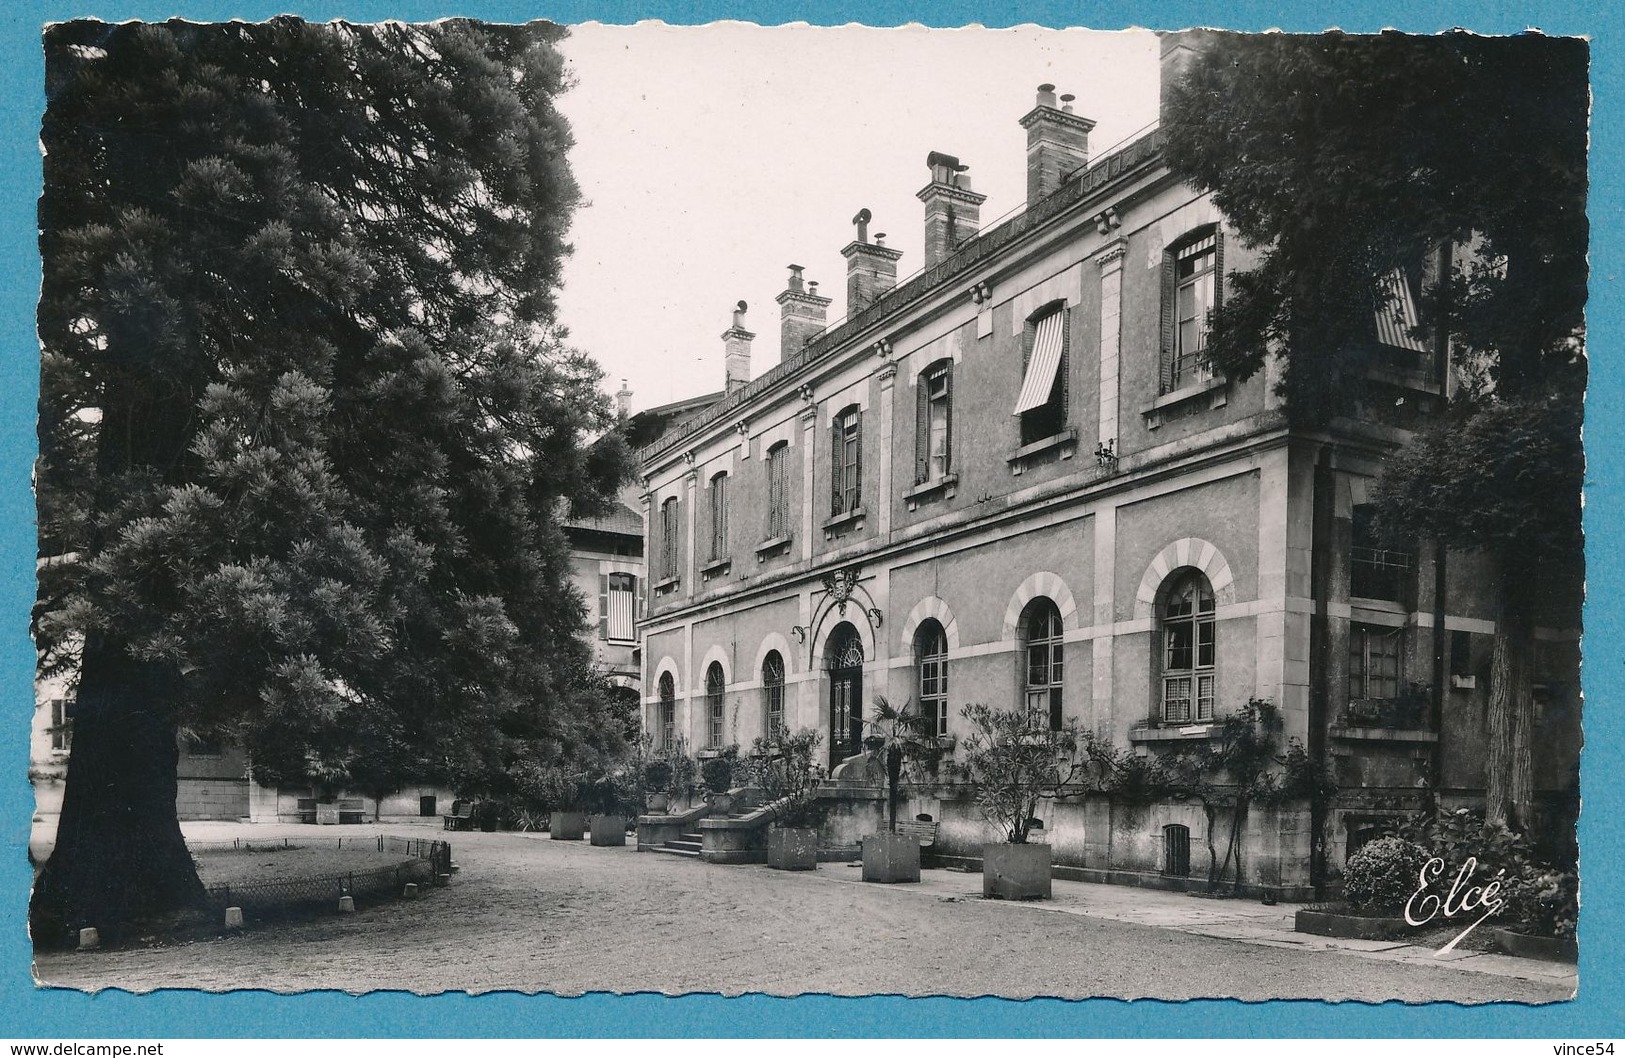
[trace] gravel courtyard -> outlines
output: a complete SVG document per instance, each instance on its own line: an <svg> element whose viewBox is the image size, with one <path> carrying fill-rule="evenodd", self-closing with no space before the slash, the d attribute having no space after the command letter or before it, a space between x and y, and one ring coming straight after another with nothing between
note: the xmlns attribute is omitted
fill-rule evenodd
<svg viewBox="0 0 1625 1058"><path fill-rule="evenodd" d="M450 888L342 917L249 931L240 936L154 948L43 955L35 966L41 984L81 989L236 988L449 991L740 993L798 993L1192 998L1203 997L1552 1002L1571 997L1573 978L1502 976L1334 950L1305 950L1203 936L1089 914L1090 899L1123 899L1116 887L1068 886L1072 914L979 899L980 876L928 871L929 887L862 885L855 868L826 863L810 875L711 865L674 857L550 840L543 834L450 834L460 871Z"/></svg>

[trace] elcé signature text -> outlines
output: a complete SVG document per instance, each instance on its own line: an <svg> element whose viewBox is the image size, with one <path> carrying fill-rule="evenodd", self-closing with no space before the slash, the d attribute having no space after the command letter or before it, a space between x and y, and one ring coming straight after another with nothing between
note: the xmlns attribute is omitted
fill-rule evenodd
<svg viewBox="0 0 1625 1058"><path fill-rule="evenodd" d="M1419 873L1419 886L1406 903L1404 913L1405 921L1412 926L1422 926L1436 919L1446 921L1483 910L1482 914L1447 944L1436 952L1434 956L1443 956L1451 951L1478 926L1505 906L1506 901L1499 893L1506 870L1500 869L1487 883L1473 884L1479 861L1470 856L1462 863L1442 897L1433 887L1444 875L1446 864L1442 858L1435 857L1426 862Z"/></svg>

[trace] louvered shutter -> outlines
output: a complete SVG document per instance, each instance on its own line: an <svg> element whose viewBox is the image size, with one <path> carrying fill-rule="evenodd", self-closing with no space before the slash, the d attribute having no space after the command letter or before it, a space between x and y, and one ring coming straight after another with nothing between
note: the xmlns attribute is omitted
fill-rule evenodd
<svg viewBox="0 0 1625 1058"><path fill-rule="evenodd" d="M915 485L929 480L930 416L931 398L930 400L931 376L929 371L918 376L916 380L917 413L916 418L916 452Z"/></svg>
<svg viewBox="0 0 1625 1058"><path fill-rule="evenodd" d="M1159 385L1159 394L1171 391L1175 353L1175 313L1177 296L1176 275L1176 253L1170 249L1163 254L1161 306L1161 327Z"/></svg>
<svg viewBox="0 0 1625 1058"><path fill-rule="evenodd" d="M863 420L861 410L854 409L853 413L855 422L854 455L852 471L850 509L855 510L862 506L862 493L861 489L863 468L862 447Z"/></svg>
<svg viewBox="0 0 1625 1058"><path fill-rule="evenodd" d="M1060 310L1062 331L1061 342L1061 353L1057 371L1058 375L1060 425L1064 428L1070 409L1070 340L1071 328L1070 321L1071 309L1064 307Z"/></svg>
<svg viewBox="0 0 1625 1058"><path fill-rule="evenodd" d="M831 420L830 437L831 467L831 516L842 514L842 485L844 473L844 467L841 437L842 416L836 416Z"/></svg>
<svg viewBox="0 0 1625 1058"><path fill-rule="evenodd" d="M950 359L943 367L945 413L944 458L944 473L952 473L953 397L953 364Z"/></svg>
<svg viewBox="0 0 1625 1058"><path fill-rule="evenodd" d="M608 608L609 578L607 574L600 574L599 608L599 638L607 641L609 628Z"/></svg>
<svg viewBox="0 0 1625 1058"><path fill-rule="evenodd" d="M1224 235L1221 227L1216 227L1214 233L1214 251L1215 255L1214 264L1214 278L1212 308L1215 312L1222 306L1224 295Z"/></svg>

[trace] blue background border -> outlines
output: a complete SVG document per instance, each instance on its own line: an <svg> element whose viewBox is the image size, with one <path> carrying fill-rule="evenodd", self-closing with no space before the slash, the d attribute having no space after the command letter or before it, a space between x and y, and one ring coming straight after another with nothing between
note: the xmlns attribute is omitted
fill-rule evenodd
<svg viewBox="0 0 1625 1058"><path fill-rule="evenodd" d="M5 839L0 878L0 1037L385 1036L946 1036L1605 1037L1625 1032L1625 985L1620 974L1625 817L1620 783L1611 780L1625 762L1624 721L1612 703L1621 681L1621 582L1625 519L1615 490L1625 479L1625 371L1614 361L1623 319L1614 263L1621 260L1622 66L1619 37L1625 15L1589 12L1583 3L1421 0L1385 4L1308 0L1288 4L1157 2L1150 0L1038 0L1021 4L889 0L819 4L576 0L554 3L410 0L353 0L349 3L194 0L190 2L11 0L0 20L0 374L0 702L0 827ZM427 19L455 15L514 21L532 18L627 23L650 17L687 25L731 17L774 25L790 21L1009 25L1027 23L1170 29L1202 24L1249 31L1269 29L1433 32L1456 26L1502 34L1533 27L1592 38L1594 108L1591 170L1592 274L1589 313L1592 374L1586 416L1588 601L1585 612L1586 747L1583 765L1581 991L1576 1001L1542 1007L1367 1004L1007 1000L664 997L445 996L233 993L83 994L33 988L24 913L30 873L25 854L33 795L26 781L33 658L25 620L33 599L34 508L29 488L38 382L34 314L39 282L35 220L40 171L37 133L43 102L39 29L44 22L88 15L105 19L260 19L289 11L313 20Z"/></svg>

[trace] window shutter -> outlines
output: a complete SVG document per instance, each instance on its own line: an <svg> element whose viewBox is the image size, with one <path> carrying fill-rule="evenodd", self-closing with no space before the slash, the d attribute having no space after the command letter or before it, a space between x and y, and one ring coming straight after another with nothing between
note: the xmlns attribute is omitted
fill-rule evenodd
<svg viewBox="0 0 1625 1058"><path fill-rule="evenodd" d="M831 420L830 437L831 467L831 516L842 514L842 484L844 472L842 458L841 433L842 416L837 416Z"/></svg>
<svg viewBox="0 0 1625 1058"><path fill-rule="evenodd" d="M929 479L930 385L930 372L923 372L916 379L916 451L915 484L923 483Z"/></svg>
<svg viewBox="0 0 1625 1058"><path fill-rule="evenodd" d="M1214 233L1215 244L1213 297L1212 308L1215 312L1221 307L1224 299L1224 236L1222 227L1216 227Z"/></svg>
<svg viewBox="0 0 1625 1058"><path fill-rule="evenodd" d="M1063 429L1070 411L1070 356L1071 312L1070 308L1062 307L1062 319L1061 354L1058 368L1059 404L1059 416Z"/></svg>
<svg viewBox="0 0 1625 1058"><path fill-rule="evenodd" d="M944 455L944 473L952 472L953 398L953 364L951 360L944 364L945 420Z"/></svg>
<svg viewBox="0 0 1625 1058"><path fill-rule="evenodd" d="M851 488L851 509L856 509L862 506L862 495L861 491L863 463L862 450L862 440L863 424L861 411L854 411L856 426L856 433L854 447L854 461Z"/></svg>
<svg viewBox="0 0 1625 1058"><path fill-rule="evenodd" d="M599 608L599 638L608 640L608 603L609 581L608 575L600 573Z"/></svg>
<svg viewBox="0 0 1625 1058"><path fill-rule="evenodd" d="M1177 297L1176 278L1176 252L1168 249L1163 256L1161 306L1161 346L1159 384L1159 393L1167 393L1171 390L1174 361L1175 311Z"/></svg>

